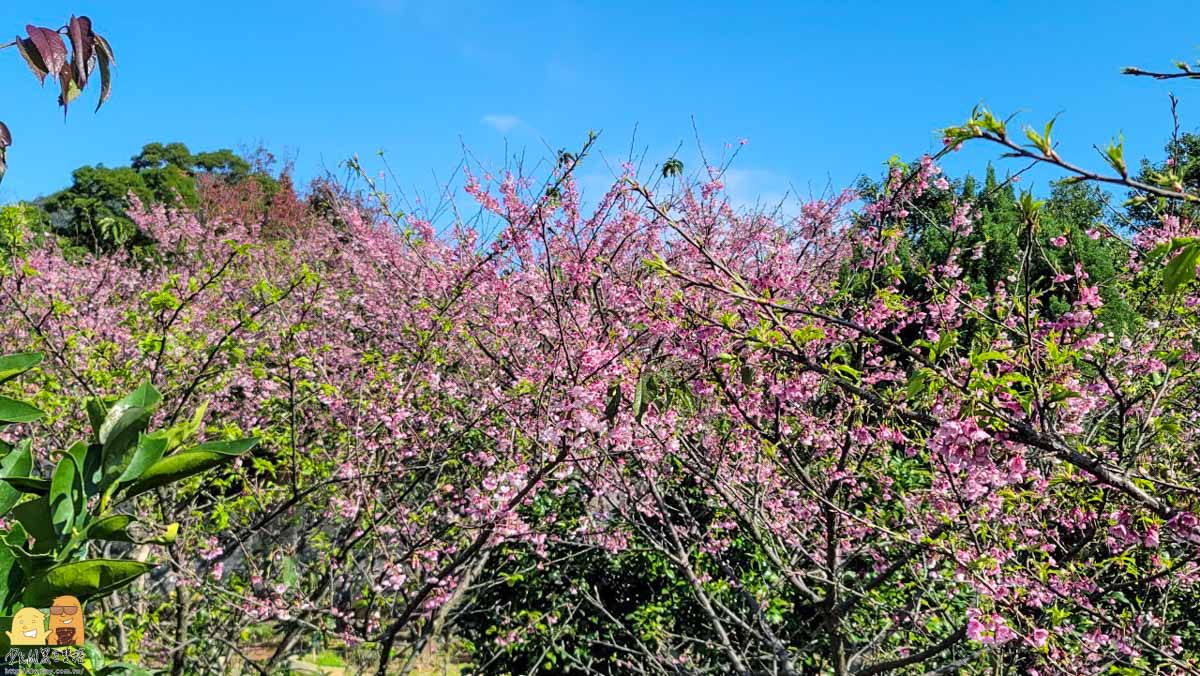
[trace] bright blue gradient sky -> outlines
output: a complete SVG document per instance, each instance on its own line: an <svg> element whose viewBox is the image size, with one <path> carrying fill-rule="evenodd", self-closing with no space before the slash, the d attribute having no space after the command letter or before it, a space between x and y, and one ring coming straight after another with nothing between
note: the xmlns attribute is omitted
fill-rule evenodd
<svg viewBox="0 0 1200 676"><path fill-rule="evenodd" d="M860 174L876 175L889 155L908 157L939 147L938 128L963 120L976 102L1039 123L1061 111L1057 129L1065 154L1101 167L1092 146L1123 130L1130 158L1157 153L1170 130L1167 91L1179 94L1184 125L1200 125L1200 83L1160 83L1119 76L1119 68L1130 64L1169 70L1173 61L1199 57L1200 32L1177 2L975 2L968 10L930 3L676 2L517 3L398 0L210 0L199 2L68 0L17 1L0 8L0 28L16 34L28 22L58 26L73 12L89 15L114 46L119 64L113 99L94 116L95 90L76 103L65 125L50 87L41 90L13 49L0 51L0 115L16 136L0 200L32 198L68 184L70 169L86 163L122 164L147 141L183 141L195 150L262 145L294 158L302 180L319 174L357 152L370 167L382 148L402 186L423 195L450 176L466 152L489 167L523 153L528 164L581 144L589 129L602 130L602 156L582 170L585 186L599 184L628 152L636 125L636 148L657 163L681 144L688 169L697 168L692 117L711 156L719 156L725 144L749 139L726 182L739 201L774 200L792 188L803 194L849 185ZM959 152L946 164L952 172L980 167L994 151Z"/></svg>

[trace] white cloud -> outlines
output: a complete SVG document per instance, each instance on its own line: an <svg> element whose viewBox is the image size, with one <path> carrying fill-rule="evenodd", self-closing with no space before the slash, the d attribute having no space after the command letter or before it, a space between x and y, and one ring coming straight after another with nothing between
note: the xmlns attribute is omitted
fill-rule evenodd
<svg viewBox="0 0 1200 676"><path fill-rule="evenodd" d="M483 116L481 121L492 128L501 133L506 133L525 124L520 118L514 115L504 114L489 114Z"/></svg>

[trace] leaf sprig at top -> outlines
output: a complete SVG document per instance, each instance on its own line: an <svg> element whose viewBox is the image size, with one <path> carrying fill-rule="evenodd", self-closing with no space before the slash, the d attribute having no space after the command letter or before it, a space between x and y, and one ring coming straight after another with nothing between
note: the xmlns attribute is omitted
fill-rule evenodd
<svg viewBox="0 0 1200 676"><path fill-rule="evenodd" d="M58 102L66 115L71 103L80 96L98 68L100 79L100 93L96 110L98 111L111 95L111 79L116 63L111 46L105 38L94 32L91 20L85 16L72 16L66 25L58 29L29 25L25 27L26 37L17 35L13 42L0 45L0 49L15 47L39 82L44 86L48 76L59 84ZM0 182L5 174L7 149L12 143L12 136L7 126L0 122Z"/></svg>

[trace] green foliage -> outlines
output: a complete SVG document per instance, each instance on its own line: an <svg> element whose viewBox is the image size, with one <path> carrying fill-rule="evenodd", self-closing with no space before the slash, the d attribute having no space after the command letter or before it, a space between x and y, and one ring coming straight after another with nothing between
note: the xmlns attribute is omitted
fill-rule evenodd
<svg viewBox="0 0 1200 676"><path fill-rule="evenodd" d="M131 158L130 166L110 168L101 165L80 167L73 172L71 186L44 199L40 204L49 215L57 230L74 244L92 251L110 250L115 248L143 246L150 243L126 214L131 194L145 204L157 204L195 209L200 202L197 179L201 176L213 176L234 183L253 177L258 182L276 183L269 176L252 173L250 162L228 149L193 154L184 143L154 143L146 144L140 153Z"/></svg>
<svg viewBox="0 0 1200 676"><path fill-rule="evenodd" d="M1107 201L1105 193L1095 186L1063 180L1053 184L1049 196L1038 201L1029 193L1018 195L1011 180L1000 180L990 165L981 184L969 175L953 183L950 190L931 190L920 197L908 221L907 245L912 249L911 260L938 261L947 259L951 246L976 253L966 258L962 275L976 296L991 294L1002 286L1011 294L1045 291L1051 317L1069 311L1078 291L1078 280L1055 284L1056 275L1073 275L1076 260L1088 276L1088 283L1098 285L1105 305L1100 311L1107 325L1119 332L1135 317L1122 289L1111 283L1123 267L1127 249L1102 223ZM952 219L955 205L969 202L975 209L970 234L963 238L947 232L943 226ZM868 202L878 198L880 187L866 180L860 187ZM1023 266L1022 253L1031 236L1035 242L1034 254ZM914 281L921 271L907 270L906 276ZM1054 241L1061 236L1066 244L1059 247Z"/></svg>
<svg viewBox="0 0 1200 676"><path fill-rule="evenodd" d="M1197 266L1200 262L1200 244L1190 238L1179 238L1169 243L1166 247L1173 256L1163 269L1163 281L1165 290L1169 293L1173 293L1182 285L1195 279Z"/></svg>
<svg viewBox="0 0 1200 676"><path fill-rule="evenodd" d="M9 261L23 256L49 230L49 221L45 212L32 204L18 203L0 207L0 273L12 272L8 269Z"/></svg>
<svg viewBox="0 0 1200 676"><path fill-rule="evenodd" d="M1141 162L1137 178L1141 182L1191 194L1200 194L1200 133L1188 132L1179 135L1167 143L1164 149L1165 159L1157 162L1146 160ZM1170 201L1161 198L1151 199L1142 194L1131 193L1127 211L1132 228L1138 230L1161 224L1163 214L1170 213L1194 221L1198 215L1196 202Z"/></svg>
<svg viewBox="0 0 1200 676"><path fill-rule="evenodd" d="M664 162L662 169L662 177L667 178L674 176L681 176L684 168L682 161L673 157Z"/></svg>
<svg viewBox="0 0 1200 676"><path fill-rule="evenodd" d="M0 614L9 615L24 606L45 607L55 596L72 595L84 601L99 598L128 585L156 565L126 558L89 558L90 547L103 542L169 544L177 537L178 524L146 524L116 509L135 496L199 474L248 452L258 443L256 438L189 444L198 429L198 418L151 432L149 424L163 398L153 386L146 384L119 400L89 398L85 407L93 430L90 438L54 455L49 479L33 476L34 460L29 439L6 448L0 464L0 513L10 525L0 536ZM16 399L0 398L0 426L36 421L43 415L36 407ZM0 384L37 367L42 358L38 354L0 356Z"/></svg>

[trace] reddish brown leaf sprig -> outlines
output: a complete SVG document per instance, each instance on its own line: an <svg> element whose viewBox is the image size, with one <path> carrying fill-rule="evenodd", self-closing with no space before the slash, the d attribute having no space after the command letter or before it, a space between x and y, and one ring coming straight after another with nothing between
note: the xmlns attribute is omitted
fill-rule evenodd
<svg viewBox="0 0 1200 676"><path fill-rule="evenodd" d="M16 36L14 42L0 46L0 50L14 45L43 87L48 76L53 77L58 82L60 91L58 101L66 116L69 106L83 91L94 72L99 68L101 90L96 111L110 98L112 71L116 64L110 42L94 32L90 18L83 16L72 16L66 25L58 30L31 25L26 26L27 37ZM8 128L0 122L0 179L2 181L6 167L5 156L7 148L11 143L11 135Z"/></svg>
<svg viewBox="0 0 1200 676"><path fill-rule="evenodd" d="M6 162L6 149L11 143L11 134L7 126L2 122L0 122L0 181L2 179L7 167Z"/></svg>
<svg viewBox="0 0 1200 676"><path fill-rule="evenodd" d="M50 73L58 73L67 62L68 53L66 45L57 31L46 28L27 25L26 30L28 38L17 37L16 42L18 49L35 75L44 86L45 77Z"/></svg>

